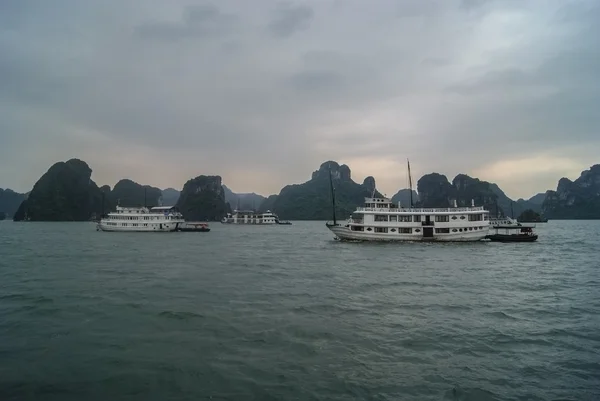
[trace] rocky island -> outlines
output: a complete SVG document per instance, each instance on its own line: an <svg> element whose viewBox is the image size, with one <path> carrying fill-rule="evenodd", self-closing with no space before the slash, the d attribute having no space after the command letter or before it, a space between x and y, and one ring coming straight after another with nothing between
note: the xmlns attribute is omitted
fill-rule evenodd
<svg viewBox="0 0 600 401"><path fill-rule="evenodd" d="M364 198L372 195L381 196L375 189L375 181L373 177L366 177L362 184L352 181L350 168L345 165L340 165L334 161L328 161L321 164L318 170L314 171L310 180L304 183L285 186L278 195L267 198L260 207L261 211L270 210L278 214L280 218L288 220L326 220L331 218L332 212L329 178L329 171L331 171L336 193L336 215L341 217L346 218L354 211L356 207L364 203Z"/></svg>
<svg viewBox="0 0 600 401"><path fill-rule="evenodd" d="M542 207L542 210L545 216L550 219L600 219L600 164L597 164L582 172L579 178L574 181L572 181L567 178L561 178L555 191L547 191Z"/></svg>
<svg viewBox="0 0 600 401"><path fill-rule="evenodd" d="M225 201L225 194L222 185L222 180L220 176L208 176L202 175L186 182L176 205L183 215L186 220L197 221L219 221L230 211L230 207Z"/></svg>
<svg viewBox="0 0 600 401"><path fill-rule="evenodd" d="M137 206L176 205L187 220L219 221L234 208L257 210L263 212L269 210L288 220L329 220L332 214L329 175L331 171L336 194L336 216L345 219L371 195L381 196L374 178L369 176L361 184L353 181L349 167L334 161L326 161L314 172L309 180L301 184L286 185L279 193L266 198L256 193L237 194L224 185L220 176L201 175L188 181L181 192L173 188L161 189L148 185L143 185L129 179L122 179L111 189L107 184L99 188L91 178L92 170L85 162L78 159L55 163L36 183L29 194L19 194L10 190L0 190L0 211L17 221L25 220L38 221L84 221L96 218L101 214L115 209L117 203L123 206ZM456 200L458 206L470 206L472 200L478 205L482 205L494 215L498 213L530 220L561 219L600 219L600 165L594 165L573 182L564 177L559 181L557 190L538 194L527 200L521 199L513 201L495 184L460 173L450 182L445 175L434 173L424 175L417 182L417 191L412 191L413 205L425 207L449 207ZM411 194L410 189L401 189L392 197L393 203L409 207Z"/></svg>

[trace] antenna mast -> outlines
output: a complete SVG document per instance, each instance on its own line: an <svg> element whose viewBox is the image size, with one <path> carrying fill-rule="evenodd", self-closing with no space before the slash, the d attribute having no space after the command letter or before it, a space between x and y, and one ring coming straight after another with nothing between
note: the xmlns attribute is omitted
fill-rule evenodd
<svg viewBox="0 0 600 401"><path fill-rule="evenodd" d="M408 170L409 185L410 195L410 206L411 208L414 206L413 203L413 197L412 180L410 167L410 163L408 159L407 158Z"/></svg>

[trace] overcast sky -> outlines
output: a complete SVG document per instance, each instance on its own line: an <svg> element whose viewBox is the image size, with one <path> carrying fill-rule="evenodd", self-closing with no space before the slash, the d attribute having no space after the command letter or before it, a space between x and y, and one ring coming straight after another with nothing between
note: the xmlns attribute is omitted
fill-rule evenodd
<svg viewBox="0 0 600 401"><path fill-rule="evenodd" d="M226 185L238 192L278 193L285 184L305 182L324 160L348 164L356 181L373 174L380 190L390 196L407 183L406 161L409 157L415 179L433 170L451 178L460 172L498 183L510 197L525 197L556 187L559 177L577 178L581 171L600 161L600 2L593 0L438 0L324 0L280 2L267 0L184 1L180 0L1 0L0 5L0 186L27 192L52 163L76 157L89 163L96 183L114 185L121 177L160 187L181 188L187 179L203 174L221 174Z"/></svg>

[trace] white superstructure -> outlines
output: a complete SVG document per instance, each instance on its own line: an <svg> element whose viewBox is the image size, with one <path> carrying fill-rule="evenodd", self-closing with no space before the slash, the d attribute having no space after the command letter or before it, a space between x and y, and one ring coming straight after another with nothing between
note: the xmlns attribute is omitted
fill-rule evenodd
<svg viewBox="0 0 600 401"><path fill-rule="evenodd" d="M327 227L341 240L378 241L478 241L484 239L489 233L489 212L482 207L463 207L437 208L404 208L394 204L387 198L365 198L365 206L358 208L347 221L341 224L327 222Z"/></svg>
<svg viewBox="0 0 600 401"><path fill-rule="evenodd" d="M257 213L251 210L234 210L233 213L229 213L223 218L221 222L225 224L254 224L265 225L278 224L279 220L277 215L268 210L263 213Z"/></svg>
<svg viewBox="0 0 600 401"><path fill-rule="evenodd" d="M181 223L185 222L182 215L176 208L171 206L161 207L154 207L150 209L143 207L123 207L117 206L116 211L109 213L101 219L97 226L97 230L108 231L137 232L167 232L176 231Z"/></svg>

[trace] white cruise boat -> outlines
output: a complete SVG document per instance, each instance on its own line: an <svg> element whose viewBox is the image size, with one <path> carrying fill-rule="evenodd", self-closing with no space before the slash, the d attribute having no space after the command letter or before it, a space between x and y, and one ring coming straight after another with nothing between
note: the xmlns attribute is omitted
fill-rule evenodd
<svg viewBox="0 0 600 401"><path fill-rule="evenodd" d="M117 206L116 211L109 213L101 219L97 225L97 229L102 231L121 232L168 232L177 231L179 226L185 222L181 213L174 206L161 206L148 209L147 207L123 207Z"/></svg>
<svg viewBox="0 0 600 401"><path fill-rule="evenodd" d="M485 239L489 232L489 212L482 207L475 207L473 199L470 207L458 207L454 200L454 207L444 208L418 208L412 207L412 179L410 173L410 166L408 162L408 175L411 194L411 207L405 208L395 204L388 198L371 197L365 199L364 207L358 207L349 219L341 225L337 223L335 215L335 191L330 171L330 184L333 212L333 223L327 222L326 226L332 231L338 240L361 241L461 241L479 241Z"/></svg>
<svg viewBox="0 0 600 401"><path fill-rule="evenodd" d="M234 210L233 213L229 213L220 221L224 224L248 224L269 225L280 224L278 216L269 210L263 213L258 213L254 211L250 210Z"/></svg>
<svg viewBox="0 0 600 401"><path fill-rule="evenodd" d="M476 241L483 240L489 233L489 212L482 207L418 208L404 208L394 205L389 198L365 198L365 206L358 208L347 221L342 224L328 222L327 227L341 240L370 241Z"/></svg>

